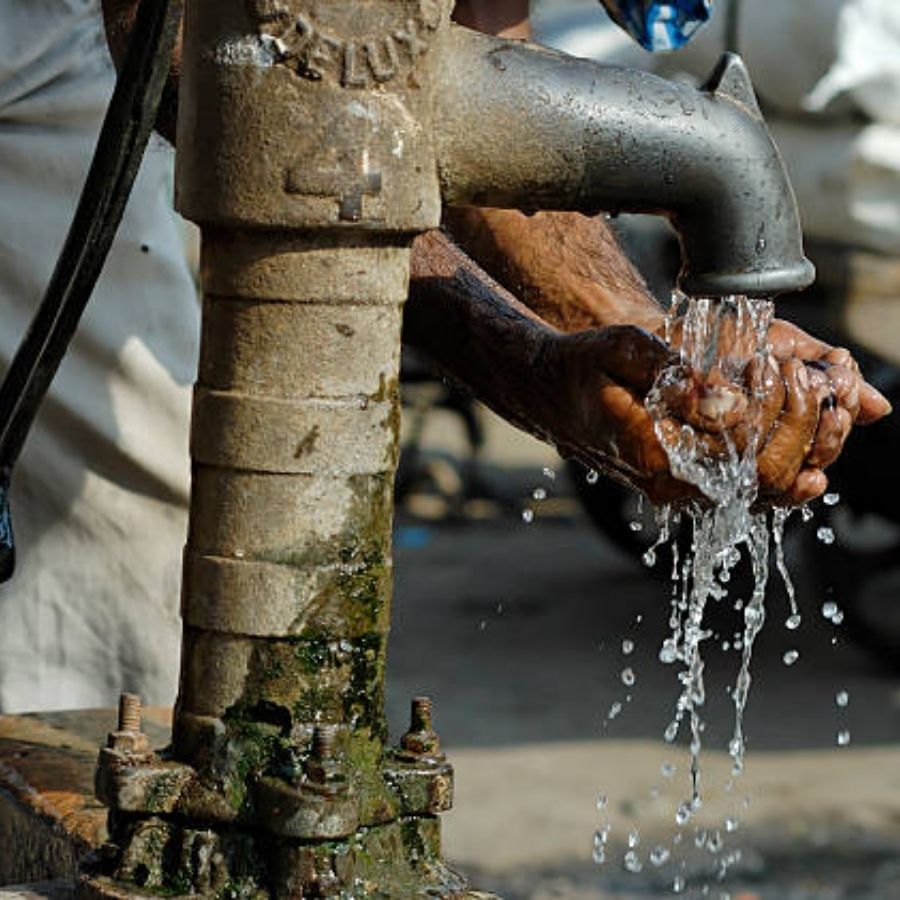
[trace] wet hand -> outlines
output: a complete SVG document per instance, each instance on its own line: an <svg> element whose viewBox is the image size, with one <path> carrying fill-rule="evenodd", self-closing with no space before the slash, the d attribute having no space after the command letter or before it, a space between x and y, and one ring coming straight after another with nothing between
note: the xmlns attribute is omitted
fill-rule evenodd
<svg viewBox="0 0 900 900"><path fill-rule="evenodd" d="M547 431L563 456L577 458L584 464L644 492L654 503L665 504L700 497L695 488L675 478L670 472L668 456L657 438L654 422L645 405L645 398L661 370L676 361L670 348L654 334L636 326L623 325L569 334L558 333L550 339L542 359L541 381L546 383L551 393L541 417L548 425Z"/></svg>

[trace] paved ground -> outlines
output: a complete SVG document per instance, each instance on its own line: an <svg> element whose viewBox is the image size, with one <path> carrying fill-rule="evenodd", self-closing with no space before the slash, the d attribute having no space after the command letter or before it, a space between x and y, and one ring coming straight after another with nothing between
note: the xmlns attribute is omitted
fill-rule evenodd
<svg viewBox="0 0 900 900"><path fill-rule="evenodd" d="M499 519L462 525L428 524L405 515L398 530L396 615L389 675L389 711L395 732L405 723L407 697L423 691L435 697L438 725L458 774L457 810L446 820L446 851L463 869L477 874L478 885L511 899L660 897L670 895L677 876L687 879L684 895L772 900L900 897L900 685L818 612L825 597L809 584L802 561L794 561L805 620L798 633L785 630L786 600L779 588L769 594L770 621L759 641L753 667L754 681L746 722L749 752L746 774L732 785L724 752L734 717L726 691L733 682L737 656L710 647L707 671L708 702L703 769L705 807L687 827L675 826L675 809L689 793L686 753L662 741L677 690L677 672L656 659L668 615L668 587L606 545L576 512L563 479L550 482L541 471L550 458L516 443L515 468L493 469L496 490L538 510L531 525L512 512ZM610 830L605 864L591 862L593 834L608 825ZM632 828L641 836L636 851L641 873L626 872L623 860ZM717 611L716 628L725 636L735 628L735 613L725 604ZM548 489L548 502L527 502L534 487ZM636 684L626 689L620 676L626 666L635 670ZM735 862L721 883L715 872L727 858ZM852 734L849 747L837 747L837 733L846 729ZM838 691L848 691L850 704L842 710L834 701ZM787 668L782 655L796 648L800 660ZM622 640L634 642L634 652L623 655ZM738 830L729 833L725 819L739 820ZM621 702L622 713L610 720L609 709ZM670 778L661 773L664 762L676 767ZM596 809L599 795L608 797L604 809ZM543 519L542 507L557 514Z"/></svg>

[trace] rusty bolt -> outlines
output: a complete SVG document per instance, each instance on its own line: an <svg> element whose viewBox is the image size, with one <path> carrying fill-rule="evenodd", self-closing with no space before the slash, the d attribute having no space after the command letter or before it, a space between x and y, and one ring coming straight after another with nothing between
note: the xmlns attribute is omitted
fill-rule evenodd
<svg viewBox="0 0 900 900"><path fill-rule="evenodd" d="M141 732L141 701L139 695L128 693L121 693L119 701L118 726L118 732L127 732L138 734Z"/></svg>
<svg viewBox="0 0 900 900"><path fill-rule="evenodd" d="M337 736L337 727L333 725L321 725L316 727L313 734L312 749L312 755L318 761L324 761L331 760L335 754L335 748Z"/></svg>
<svg viewBox="0 0 900 900"><path fill-rule="evenodd" d="M413 698L411 706L411 722L409 730L401 739L401 754L418 759L444 759L444 755L440 749L440 740L432 725L433 704L430 698L421 696Z"/></svg>
<svg viewBox="0 0 900 900"><path fill-rule="evenodd" d="M108 734L107 748L126 754L147 754L150 748L148 737L141 730L141 703L140 698L137 694L121 693L119 704L117 730Z"/></svg>
<svg viewBox="0 0 900 900"><path fill-rule="evenodd" d="M306 765L307 780L310 785L329 794L337 794L346 792L348 788L346 773L336 755L336 745L339 729L334 725L321 725L316 727L313 736L310 756Z"/></svg>

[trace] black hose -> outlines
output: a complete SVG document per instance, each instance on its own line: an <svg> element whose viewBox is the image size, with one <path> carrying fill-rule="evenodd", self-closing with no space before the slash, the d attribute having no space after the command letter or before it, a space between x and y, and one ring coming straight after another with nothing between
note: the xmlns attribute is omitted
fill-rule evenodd
<svg viewBox="0 0 900 900"><path fill-rule="evenodd" d="M129 44L73 221L42 301L0 387L0 581L8 581L14 572L15 552L8 497L12 472L38 411L76 331L114 239L157 116L179 32L182 10L182 0L141 0Z"/></svg>

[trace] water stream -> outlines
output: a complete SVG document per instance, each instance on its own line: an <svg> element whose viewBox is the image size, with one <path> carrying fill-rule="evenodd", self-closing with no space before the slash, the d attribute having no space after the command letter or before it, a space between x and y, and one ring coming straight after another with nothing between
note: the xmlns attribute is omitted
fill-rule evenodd
<svg viewBox="0 0 900 900"><path fill-rule="evenodd" d="M756 457L759 444L768 352L767 334L772 315L771 302L730 296L719 300L693 299L685 301L678 326L680 330L680 360L662 373L646 402L676 478L696 487L703 499L683 505L677 512L665 507L657 513L661 536L644 560L652 566L658 546L671 542L673 555L670 633L660 649L660 660L679 667L680 693L664 739L673 743L684 728L688 731L691 756L691 795L676 811L676 823L683 827L702 804L699 762L704 728L701 713L706 697L703 650L713 633L706 623L707 604L724 600L735 568L745 554L753 572L753 586L749 597L734 604L744 613L742 630L733 643L741 658L732 696L735 710L734 732L728 747L735 776L741 773L744 763L745 743L743 720L751 683L751 662L755 640L766 620L765 596L770 572L770 549L774 546L776 566L784 580L790 604L786 625L791 631L799 626L800 618L783 555L783 531L790 512L786 509L756 510L758 489ZM744 424L711 441L706 429L684 423L684 398L689 398L693 420L724 421L730 413ZM689 551L682 553L673 537L679 525L691 528Z"/></svg>

